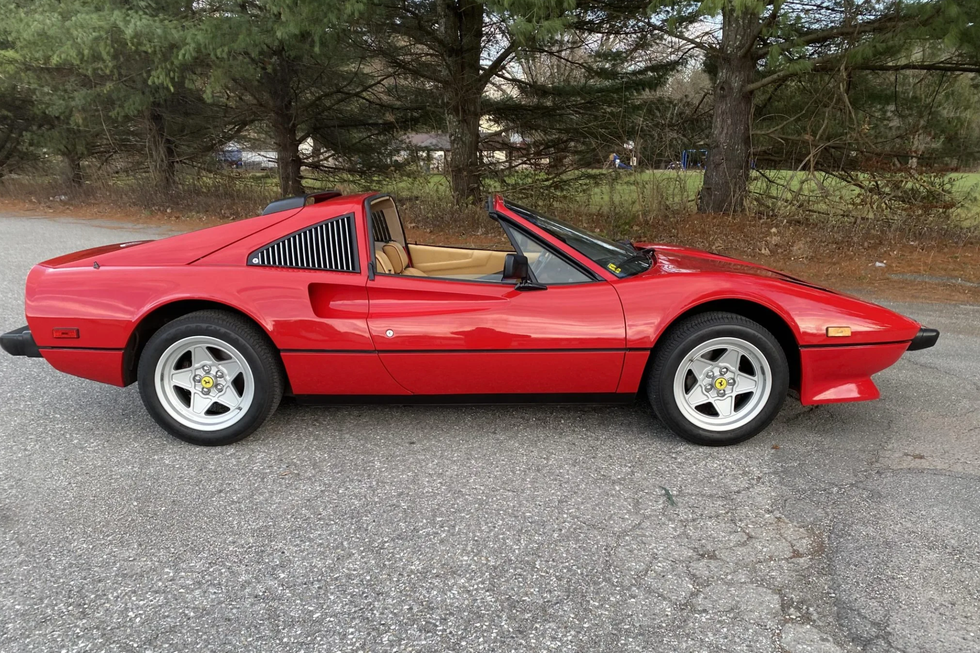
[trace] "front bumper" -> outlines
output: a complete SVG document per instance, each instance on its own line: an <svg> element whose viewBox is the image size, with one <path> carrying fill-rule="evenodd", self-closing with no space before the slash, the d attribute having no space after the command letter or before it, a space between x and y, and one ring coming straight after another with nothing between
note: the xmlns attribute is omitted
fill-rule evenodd
<svg viewBox="0 0 980 653"><path fill-rule="evenodd" d="M13 331L0 335L0 347L9 354L15 356L22 356L34 358L40 358L41 354L37 345L35 342L28 326L25 326Z"/></svg>
<svg viewBox="0 0 980 653"><path fill-rule="evenodd" d="M921 327L917 335L912 340L907 351L914 351L929 348L934 346L938 340L940 334L938 330L929 328Z"/></svg>

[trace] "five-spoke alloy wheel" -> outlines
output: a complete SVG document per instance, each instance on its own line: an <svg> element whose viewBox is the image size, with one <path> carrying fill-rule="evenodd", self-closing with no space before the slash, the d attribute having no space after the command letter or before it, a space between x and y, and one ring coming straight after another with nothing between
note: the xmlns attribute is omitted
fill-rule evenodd
<svg viewBox="0 0 980 653"><path fill-rule="evenodd" d="M191 336L175 342L158 361L155 374L156 391L164 408L175 420L188 427L203 431L216 431L233 425L245 415L254 397L255 383L253 374L243 355L230 345L213 337Z"/></svg>
<svg viewBox="0 0 980 653"><path fill-rule="evenodd" d="M138 373L141 397L149 412L159 424L178 438L200 445L222 445L242 439L259 427L277 407L283 392L283 375L278 357L264 335L251 323L236 315L219 311L200 311L167 323L149 340L140 357Z"/></svg>
<svg viewBox="0 0 980 653"><path fill-rule="evenodd" d="M673 326L658 347L648 381L648 394L658 417L679 436L698 444L719 446L741 442L763 430L778 413L788 391L789 371L785 354L776 338L761 325L740 315L711 311L691 317Z"/></svg>

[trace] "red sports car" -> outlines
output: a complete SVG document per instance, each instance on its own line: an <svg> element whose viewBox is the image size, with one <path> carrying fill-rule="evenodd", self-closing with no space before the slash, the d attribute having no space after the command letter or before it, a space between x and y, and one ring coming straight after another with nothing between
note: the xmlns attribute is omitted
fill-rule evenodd
<svg viewBox="0 0 980 653"><path fill-rule="evenodd" d="M87 250L46 261L33 268L26 283L26 326L2 336L0 343L12 355L42 357L62 372L118 386L137 382L145 407L162 427L180 439L200 445L225 445L250 435L273 413L284 394L349 404L379 398L395 403L476 401L631 401L643 388L659 417L673 432L697 444L726 445L743 441L767 427L792 387L804 405L875 399L880 395L870 376L895 363L905 351L933 346L940 334L894 312L757 265L683 247L613 242L499 197L490 198L488 227L499 232L500 247L479 249L409 243L395 202L389 195L327 192L273 202L260 217L160 240L124 243Z"/></svg>

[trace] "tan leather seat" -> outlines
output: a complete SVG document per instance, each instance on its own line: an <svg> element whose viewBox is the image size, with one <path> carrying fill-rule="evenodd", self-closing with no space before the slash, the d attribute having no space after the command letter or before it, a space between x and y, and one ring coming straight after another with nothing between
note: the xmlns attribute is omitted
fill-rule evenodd
<svg viewBox="0 0 980 653"><path fill-rule="evenodd" d="M390 262L395 274L402 274L410 276L429 276L420 270L409 266L409 259L404 247L399 243L392 241L383 245L383 253Z"/></svg>
<svg viewBox="0 0 980 653"><path fill-rule="evenodd" d="M388 257L381 251L376 251L376 272L387 274L395 274L393 267Z"/></svg>

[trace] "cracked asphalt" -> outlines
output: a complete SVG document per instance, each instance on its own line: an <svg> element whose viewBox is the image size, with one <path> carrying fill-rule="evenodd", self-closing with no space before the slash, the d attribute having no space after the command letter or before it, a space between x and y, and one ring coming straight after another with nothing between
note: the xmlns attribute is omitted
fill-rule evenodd
<svg viewBox="0 0 980 653"><path fill-rule="evenodd" d="M980 306L896 304L892 307L944 332L936 348L907 354L895 367L875 377L884 397L876 402L804 409L791 399L769 431L736 448L712 449L690 446L667 433L647 407L321 408L284 405L261 432L234 446L209 450L186 445L164 434L143 411L135 388L118 389L61 375L42 361L0 357L0 651L587 651L811 653L977 652L980 640ZM81 220L0 216L0 330L23 325L23 283L31 264L58 254L99 244L166 235L163 228Z"/></svg>

